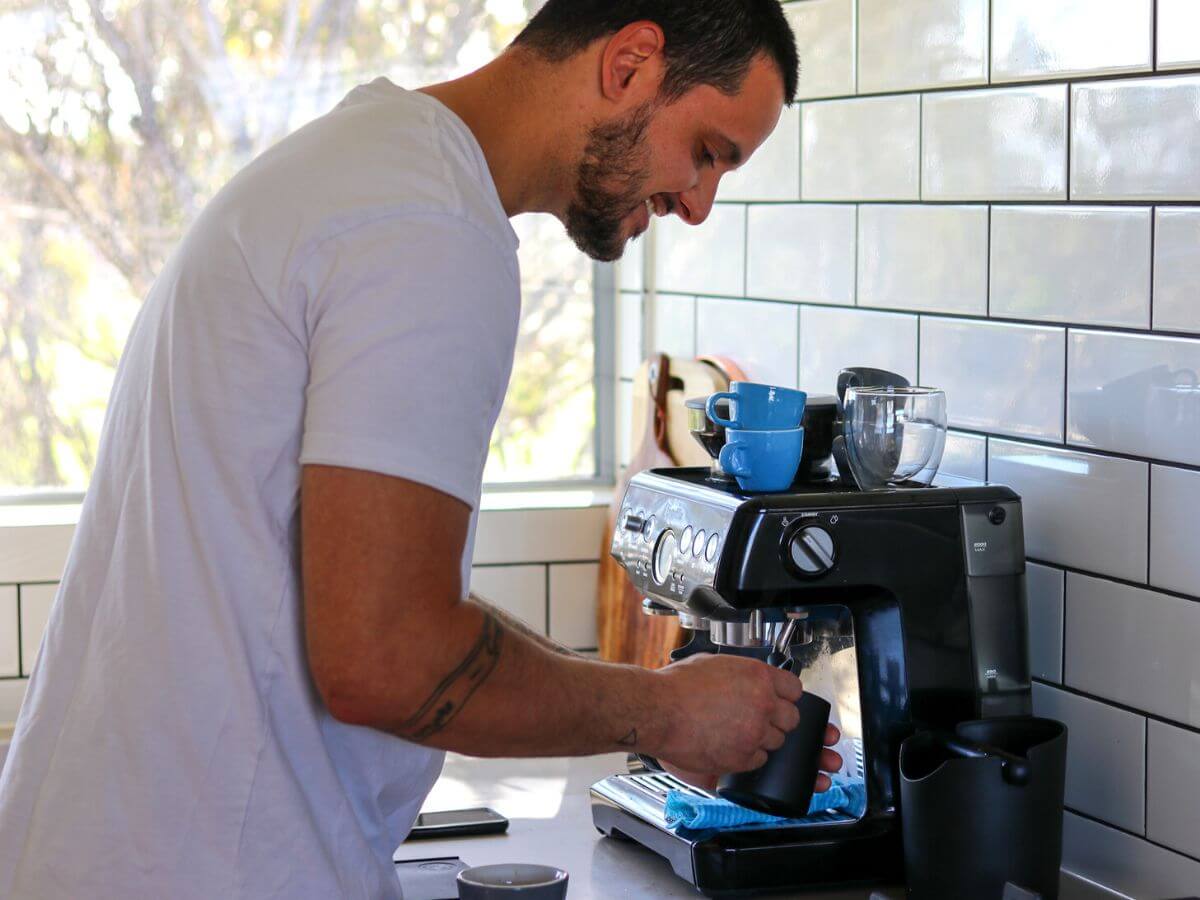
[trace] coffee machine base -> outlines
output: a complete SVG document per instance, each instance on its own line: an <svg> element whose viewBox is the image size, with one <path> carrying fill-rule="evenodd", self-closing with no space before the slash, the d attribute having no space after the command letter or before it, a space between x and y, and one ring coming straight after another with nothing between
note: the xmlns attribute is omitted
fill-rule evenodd
<svg viewBox="0 0 1200 900"><path fill-rule="evenodd" d="M858 820L832 811L813 817L812 823L784 828L768 827L730 831L709 830L673 832L667 827L663 814L667 791L674 789L700 793L666 773L647 772L606 777L591 787L592 816L596 828L606 836L634 841L665 858L677 875L708 897L730 898L768 891L804 891L898 882L903 880L903 858L900 834L895 817Z"/></svg>

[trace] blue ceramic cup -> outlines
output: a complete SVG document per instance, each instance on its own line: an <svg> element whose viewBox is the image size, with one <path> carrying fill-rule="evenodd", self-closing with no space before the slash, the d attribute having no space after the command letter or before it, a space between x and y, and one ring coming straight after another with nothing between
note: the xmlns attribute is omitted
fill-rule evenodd
<svg viewBox="0 0 1200 900"><path fill-rule="evenodd" d="M793 429L801 426L807 395L803 391L759 383L733 381L728 392L721 392L710 395L706 404L706 413L711 421L728 429L764 430ZM731 417L726 419L718 415L715 405L722 399L730 400Z"/></svg>
<svg viewBox="0 0 1200 900"><path fill-rule="evenodd" d="M734 476L742 489L748 491L781 491L790 487L798 470L803 450L804 428L773 430L744 430L726 429L726 445L720 451L719 462L724 471Z"/></svg>

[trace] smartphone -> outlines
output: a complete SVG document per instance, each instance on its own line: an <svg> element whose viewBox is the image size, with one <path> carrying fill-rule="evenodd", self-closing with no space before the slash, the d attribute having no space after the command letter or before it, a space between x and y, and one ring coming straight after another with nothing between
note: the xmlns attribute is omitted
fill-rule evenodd
<svg viewBox="0 0 1200 900"><path fill-rule="evenodd" d="M509 823L505 817L488 808L473 808L469 809L420 813L413 828L408 836L408 840L431 838L456 837L505 833Z"/></svg>

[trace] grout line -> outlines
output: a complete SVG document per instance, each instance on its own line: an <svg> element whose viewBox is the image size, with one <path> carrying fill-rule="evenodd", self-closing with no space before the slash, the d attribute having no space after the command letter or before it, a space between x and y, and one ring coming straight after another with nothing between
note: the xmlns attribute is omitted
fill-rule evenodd
<svg viewBox="0 0 1200 900"><path fill-rule="evenodd" d="M1160 715L1136 708L1127 704L1062 683L1055 683L1033 675L1031 680L1044 686L1054 688L1081 698L1091 700L1116 709L1129 713L1194 734L1200 735L1200 727L1195 726Z"/></svg>
<svg viewBox="0 0 1200 900"><path fill-rule="evenodd" d="M1059 669L1059 685L1066 684L1067 666L1067 584L1066 571L1057 569L1061 581L1062 591L1062 623L1060 639L1061 651Z"/></svg>
<svg viewBox="0 0 1200 900"><path fill-rule="evenodd" d="M1064 331L1064 348L1062 374L1062 435L1061 446L1068 446L1069 430L1069 389L1070 367L1070 347L1073 328L1069 326Z"/></svg>
<svg viewBox="0 0 1200 900"><path fill-rule="evenodd" d="M551 599L550 576L550 566L548 563L544 568L544 623L545 635L549 637L551 633Z"/></svg>
<svg viewBox="0 0 1200 900"><path fill-rule="evenodd" d="M1195 199L1141 198L1067 199L1055 197L1032 197L1016 199L1007 199L984 196L961 196L948 199L869 199L842 196L777 200L717 200L715 206L774 206L797 205L846 204L856 203L875 206L899 205L952 206L989 204L1002 207L1008 206L1061 207L1068 205L1072 208L1109 207L1146 207L1150 204L1168 207L1195 208L1200 200Z"/></svg>
<svg viewBox="0 0 1200 900"><path fill-rule="evenodd" d="M1066 85L1066 147L1065 200L1069 203L1072 198L1072 146L1073 134L1072 111L1073 83L1067 81Z"/></svg>
<svg viewBox="0 0 1200 900"><path fill-rule="evenodd" d="M1200 858L1190 856L1164 844L1158 842L1130 830L1064 804L1065 810L1081 818L1111 829L1158 848L1184 860L1200 861Z"/></svg>
<svg viewBox="0 0 1200 900"><path fill-rule="evenodd" d="M1143 833L1148 835L1149 817L1149 773L1150 769L1149 760L1149 732L1150 718L1145 718L1144 723L1143 768L1144 789L1143 798Z"/></svg>
<svg viewBox="0 0 1200 900"><path fill-rule="evenodd" d="M922 323L924 316L918 315L916 319L916 383L919 385L925 384L921 371L921 349Z"/></svg>
<svg viewBox="0 0 1200 900"><path fill-rule="evenodd" d="M1147 325L1152 331L1154 324L1154 305L1156 238L1157 224L1157 207L1150 207L1150 264L1149 269L1150 273L1149 282L1149 304Z"/></svg>
<svg viewBox="0 0 1200 900"><path fill-rule="evenodd" d="M1154 0L1151 4L1151 32L1150 36L1151 52L1151 67L1156 73L1158 69L1158 22L1159 4L1160 0Z"/></svg>
<svg viewBox="0 0 1200 900"><path fill-rule="evenodd" d="M994 4L993 0L988 0L987 21L987 36L984 50L986 59L986 80L989 85L993 84L993 39L995 31L994 28Z"/></svg>
<svg viewBox="0 0 1200 900"><path fill-rule="evenodd" d="M22 625L22 585L18 584L16 587L17 591L17 628L16 635L18 655L18 677L23 677L25 673L23 654Z"/></svg>
<svg viewBox="0 0 1200 900"><path fill-rule="evenodd" d="M1083 576L1164 596L1200 604L1200 597L1169 589L1149 585L1114 576L1082 569L1058 562L1047 560L1027 554L1027 562L1058 569L1068 573ZM1064 606L1066 597L1064 588Z"/></svg>
<svg viewBox="0 0 1200 900"><path fill-rule="evenodd" d="M859 274L860 258L863 251L863 242L861 234L861 219L860 214L861 204L854 204L854 265L852 281L853 286L852 307L859 307Z"/></svg>
<svg viewBox="0 0 1200 900"><path fill-rule="evenodd" d="M593 565L599 563L599 557L591 559L564 559L519 561L521 560L472 564L472 568L488 569L560 565Z"/></svg>
<svg viewBox="0 0 1200 900"><path fill-rule="evenodd" d="M857 90L852 94L837 94L806 98L805 103L821 103L845 101L861 98L898 96L908 94L977 93L1026 87L1049 87L1074 83L1117 82L1160 78L1164 79L1182 76L1200 74L1200 65L1190 65L1177 69L1162 70L1144 69L1116 72L1080 73L1055 73L1047 77L1025 78L1008 81L984 81L928 86L917 88L862 92Z"/></svg>
<svg viewBox="0 0 1200 900"><path fill-rule="evenodd" d="M993 238L992 207L989 203L987 210L985 265L985 314L987 318L991 319L991 311L990 307L991 295L992 237Z"/></svg>
<svg viewBox="0 0 1200 900"><path fill-rule="evenodd" d="M936 309L921 309L913 307L894 307L855 305L851 306L841 303L823 303L810 300L800 301L758 296L705 293L703 297L715 299L744 300L793 306L801 305L835 309L872 311L908 315L923 315L978 323L982 325L1020 325L1051 329L1082 331L1106 335L1125 335L1143 337L1160 337L1200 343L1200 333L1175 330L1154 330L1132 326L1084 323L1058 319L1049 320L1011 317L997 317L987 318L979 315ZM659 293L672 296L697 297L694 292L663 289Z"/></svg>
<svg viewBox="0 0 1200 900"><path fill-rule="evenodd" d="M924 96L922 93L918 98L918 153L916 162L917 166L918 184L917 198L920 203L925 199L923 193L923 171L924 167L923 162L923 118Z"/></svg>
<svg viewBox="0 0 1200 900"><path fill-rule="evenodd" d="M8 682L23 681L27 682L29 680L28 676L19 675L17 676L0 676L0 682Z"/></svg>
<svg viewBox="0 0 1200 900"><path fill-rule="evenodd" d="M1153 469L1153 465L1147 465L1146 475L1147 485L1147 504L1146 551L1147 555L1146 560L1146 583L1151 585L1151 559L1152 553L1151 534L1153 529L1152 510L1153 480L1152 475Z"/></svg>

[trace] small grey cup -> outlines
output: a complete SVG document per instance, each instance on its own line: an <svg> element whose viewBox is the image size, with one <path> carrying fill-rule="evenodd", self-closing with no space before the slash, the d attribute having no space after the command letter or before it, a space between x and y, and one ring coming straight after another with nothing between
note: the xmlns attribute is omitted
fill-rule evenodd
<svg viewBox="0 0 1200 900"><path fill-rule="evenodd" d="M553 900L561 900L567 895L568 873L564 870L549 865L518 864L497 864L474 867L459 872L457 878L460 900Z"/></svg>

